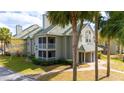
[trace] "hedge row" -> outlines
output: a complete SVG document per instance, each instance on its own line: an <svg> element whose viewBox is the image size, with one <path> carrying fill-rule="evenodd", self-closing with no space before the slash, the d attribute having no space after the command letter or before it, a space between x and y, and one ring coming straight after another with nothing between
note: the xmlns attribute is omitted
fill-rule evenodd
<svg viewBox="0 0 124 93"><path fill-rule="evenodd" d="M56 60L48 61L34 58L31 58L31 59L34 65L35 64L36 65L47 66L60 64L65 65L72 65L72 61L60 60Z"/></svg>

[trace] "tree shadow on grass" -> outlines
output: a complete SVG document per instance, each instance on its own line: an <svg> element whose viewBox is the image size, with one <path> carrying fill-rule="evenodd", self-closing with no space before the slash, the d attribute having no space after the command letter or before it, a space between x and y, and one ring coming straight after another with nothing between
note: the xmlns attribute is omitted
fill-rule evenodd
<svg viewBox="0 0 124 93"><path fill-rule="evenodd" d="M46 81L50 80L59 74L60 74L66 70L71 68L69 67L67 68L66 68L62 70L55 72L46 73L46 74L40 76L38 79L42 81Z"/></svg>
<svg viewBox="0 0 124 93"><path fill-rule="evenodd" d="M100 77L99 80L102 80L108 77L107 75Z"/></svg>

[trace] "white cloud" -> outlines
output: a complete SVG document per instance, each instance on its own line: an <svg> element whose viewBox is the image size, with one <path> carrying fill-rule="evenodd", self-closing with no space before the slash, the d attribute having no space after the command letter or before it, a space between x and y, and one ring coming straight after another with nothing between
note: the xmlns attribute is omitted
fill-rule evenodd
<svg viewBox="0 0 124 93"><path fill-rule="evenodd" d="M12 12L6 12L0 13L0 27L4 26L9 28L14 35L15 33L15 26L18 25L18 24L23 26L23 29L28 26L32 25L33 24L39 24L37 25L42 26L42 14L45 12L40 11L42 12L39 12L35 11L37 12L33 11L26 12L20 11L14 11Z"/></svg>

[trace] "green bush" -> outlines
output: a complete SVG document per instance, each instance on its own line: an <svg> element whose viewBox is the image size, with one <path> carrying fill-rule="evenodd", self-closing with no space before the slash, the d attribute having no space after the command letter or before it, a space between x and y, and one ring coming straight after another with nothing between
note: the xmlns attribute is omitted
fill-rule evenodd
<svg viewBox="0 0 124 93"><path fill-rule="evenodd" d="M101 52L98 52L98 59L101 59Z"/></svg>
<svg viewBox="0 0 124 93"><path fill-rule="evenodd" d="M41 60L34 58L30 59L32 60L33 64L38 65L42 64L41 63Z"/></svg>
<svg viewBox="0 0 124 93"><path fill-rule="evenodd" d="M32 55L27 57L31 58L29 59L34 59L36 57Z"/></svg>
<svg viewBox="0 0 124 93"><path fill-rule="evenodd" d="M49 61L45 60L39 59L32 57L31 59L33 63L33 64L37 65L46 66L55 65L59 64L64 65L72 65L72 61L60 60L47 60Z"/></svg>
<svg viewBox="0 0 124 93"><path fill-rule="evenodd" d="M6 57L7 56L11 56L12 55L8 52L5 52Z"/></svg>

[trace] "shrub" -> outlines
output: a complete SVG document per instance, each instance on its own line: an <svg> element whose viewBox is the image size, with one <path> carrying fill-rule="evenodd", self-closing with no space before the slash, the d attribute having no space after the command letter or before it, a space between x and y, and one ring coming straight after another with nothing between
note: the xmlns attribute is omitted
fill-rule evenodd
<svg viewBox="0 0 124 93"><path fill-rule="evenodd" d="M72 65L72 61L60 60L50 60L46 61L48 60L36 59L38 58L31 57L31 59L33 63L33 64L37 65L46 66L55 65L59 64L64 65Z"/></svg>
<svg viewBox="0 0 124 93"><path fill-rule="evenodd" d="M31 59L36 57L32 55L27 57L29 57Z"/></svg>
<svg viewBox="0 0 124 93"><path fill-rule="evenodd" d="M98 52L98 59L101 59L101 52Z"/></svg>
<svg viewBox="0 0 124 93"><path fill-rule="evenodd" d="M8 52L5 52L6 57L7 56L8 56L12 55Z"/></svg>
<svg viewBox="0 0 124 93"><path fill-rule="evenodd" d="M34 58L30 59L32 60L33 64L38 65L42 64L41 63L41 60Z"/></svg>

